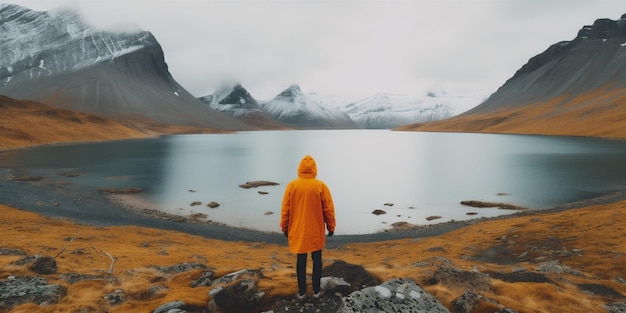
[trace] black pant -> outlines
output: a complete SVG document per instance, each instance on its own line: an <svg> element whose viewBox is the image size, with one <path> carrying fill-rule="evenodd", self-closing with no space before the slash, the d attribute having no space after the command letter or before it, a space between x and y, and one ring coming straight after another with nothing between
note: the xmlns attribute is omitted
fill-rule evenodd
<svg viewBox="0 0 626 313"><path fill-rule="evenodd" d="M320 293L320 283L322 272L322 251L318 250L311 253L313 263L312 284L313 289L313 293ZM299 294L302 295L306 294L307 285L306 284L306 273L307 257L307 253L297 254L297 276L298 280Z"/></svg>

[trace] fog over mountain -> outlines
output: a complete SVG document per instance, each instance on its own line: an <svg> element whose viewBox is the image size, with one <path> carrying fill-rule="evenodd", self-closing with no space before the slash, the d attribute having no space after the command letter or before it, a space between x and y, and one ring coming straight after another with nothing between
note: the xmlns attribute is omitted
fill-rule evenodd
<svg viewBox="0 0 626 313"><path fill-rule="evenodd" d="M147 118L164 123L192 125L228 129L247 129L245 124L211 109L194 97L175 81L170 74L160 45L150 32L142 31L135 33L113 33L96 31L83 22L78 14L72 11L60 9L47 12L38 12L20 6L3 4L0 9L0 94L15 98L35 100L52 106L84 112L97 113L112 117L131 118Z"/></svg>
<svg viewBox="0 0 626 313"><path fill-rule="evenodd" d="M457 92L456 95L441 89L430 91L421 98L409 97L410 96L381 93L368 98L342 105L340 109L345 112L362 128L382 129L386 129L408 124L441 120L457 115L479 104L484 100L481 96L474 94Z"/></svg>
<svg viewBox="0 0 626 313"><path fill-rule="evenodd" d="M304 94L298 85L292 85L272 99L266 102L260 104L264 111L277 120L285 124L300 128L359 128L348 115L337 108L327 105L315 98Z"/></svg>
<svg viewBox="0 0 626 313"><path fill-rule="evenodd" d="M504 108L517 107L550 100L559 97L564 97L560 102L565 103L570 99L594 90L603 89L622 89L626 87L626 33L626 13L618 21L604 18L596 20L592 25L584 25L573 40L558 42L547 48L544 52L533 57L523 66L481 105L468 112L467 114L482 113Z"/></svg>
<svg viewBox="0 0 626 313"><path fill-rule="evenodd" d="M582 25L574 39L555 43L539 54L530 58L522 67L482 104L464 113L452 118L437 122L409 125L399 128L406 130L481 132L598 136L611 137L623 137L626 133L626 74L626 13L619 20L598 19L591 25Z"/></svg>

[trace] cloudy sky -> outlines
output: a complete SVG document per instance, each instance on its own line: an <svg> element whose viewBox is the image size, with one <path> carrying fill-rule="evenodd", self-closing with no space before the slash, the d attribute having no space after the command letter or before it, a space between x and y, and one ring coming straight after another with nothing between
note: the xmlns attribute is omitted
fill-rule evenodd
<svg viewBox="0 0 626 313"><path fill-rule="evenodd" d="M60 7L69 7L80 12L89 23L99 28L120 31L139 28L152 32L163 47L167 63L174 78L193 94L200 97L209 94L225 82L241 82L257 99L269 99L292 84L299 84L305 93L314 92L326 97L357 100L382 92L421 97L430 89L461 90L491 94L533 56L542 52L552 44L573 39L582 25L589 25L599 18L619 19L626 11L623 0L416 0L412 1L324 0L213 0L13 0L0 0L0 2L19 4L41 12Z"/></svg>

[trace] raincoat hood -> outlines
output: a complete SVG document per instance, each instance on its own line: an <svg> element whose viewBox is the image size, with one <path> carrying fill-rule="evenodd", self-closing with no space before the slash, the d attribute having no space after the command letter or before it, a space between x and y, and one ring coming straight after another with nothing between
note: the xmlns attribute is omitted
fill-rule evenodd
<svg viewBox="0 0 626 313"><path fill-rule="evenodd" d="M316 178L317 174L317 169L315 160L309 155L306 155L301 161L298 168L298 177L301 178Z"/></svg>

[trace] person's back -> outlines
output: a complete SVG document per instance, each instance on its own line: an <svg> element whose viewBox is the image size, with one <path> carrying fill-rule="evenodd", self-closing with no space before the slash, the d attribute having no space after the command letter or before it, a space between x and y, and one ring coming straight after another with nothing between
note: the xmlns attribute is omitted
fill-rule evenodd
<svg viewBox="0 0 626 313"><path fill-rule="evenodd" d="M290 252L298 254L297 265L299 296L303 298L306 292L306 261L307 253L312 253L313 263L313 293L319 297L319 281L321 277L321 250L325 244L325 229L329 231L329 236L333 235L335 227L334 205L330 191L326 184L317 178L317 169L315 161L312 157L307 155L302 160L298 168L298 178L290 182L286 187L282 204L280 228L288 238Z"/></svg>

